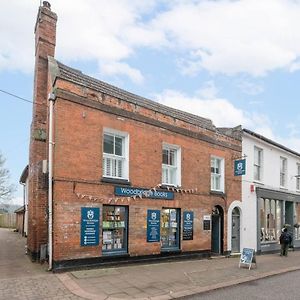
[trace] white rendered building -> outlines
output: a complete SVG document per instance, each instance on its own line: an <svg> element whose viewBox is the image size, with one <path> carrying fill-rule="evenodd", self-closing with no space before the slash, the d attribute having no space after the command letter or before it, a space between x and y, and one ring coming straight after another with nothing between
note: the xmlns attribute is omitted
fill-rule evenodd
<svg viewBox="0 0 300 300"><path fill-rule="evenodd" d="M228 236L229 247L231 245L231 252L238 252L245 247L254 248L258 253L279 251L280 247L279 242L279 237L283 226L287 226L289 231L293 234L293 246L296 248L300 246L300 154L288 148L247 129L243 129L242 134L242 153L246 160L246 174L242 176L242 202L238 202L232 203L230 209L232 216L228 221L228 228L232 230Z"/></svg>

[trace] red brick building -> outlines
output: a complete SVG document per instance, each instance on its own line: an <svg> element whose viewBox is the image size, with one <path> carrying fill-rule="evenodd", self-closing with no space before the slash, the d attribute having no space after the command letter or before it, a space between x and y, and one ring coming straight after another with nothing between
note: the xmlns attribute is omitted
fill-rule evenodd
<svg viewBox="0 0 300 300"><path fill-rule="evenodd" d="M217 129L210 120L171 108L133 94L88 76L59 62L54 59L56 16L51 10L49 3L45 2L39 10L36 26L36 55L33 117L31 131L29 174L29 206L28 250L33 259L39 259L43 248L48 244L50 267L57 269L80 264L89 265L115 260L160 257L171 255L185 255L194 254L208 256L211 252L224 253L229 252L227 230L228 208L233 201L241 199L241 182L239 177L234 177L233 167L235 159L241 157L241 140L239 128L227 129Z"/></svg>

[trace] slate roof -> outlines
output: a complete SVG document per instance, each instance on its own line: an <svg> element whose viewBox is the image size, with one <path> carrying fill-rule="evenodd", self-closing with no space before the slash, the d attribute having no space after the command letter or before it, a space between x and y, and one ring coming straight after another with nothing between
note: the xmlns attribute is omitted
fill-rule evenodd
<svg viewBox="0 0 300 300"><path fill-rule="evenodd" d="M287 147L272 140L250 130L245 128L243 128L243 132L247 133L247 134L252 136L263 141L281 149L290 153L296 156L300 157L300 153L293 150Z"/></svg>
<svg viewBox="0 0 300 300"><path fill-rule="evenodd" d="M217 130L210 119L208 119L189 113L176 109L160 104L159 103L134 94L99 80L96 79L84 74L80 71L67 66L57 61L58 71L57 77L92 89L96 91L101 92L136 105L159 112L164 114L189 123L212 131L216 131Z"/></svg>

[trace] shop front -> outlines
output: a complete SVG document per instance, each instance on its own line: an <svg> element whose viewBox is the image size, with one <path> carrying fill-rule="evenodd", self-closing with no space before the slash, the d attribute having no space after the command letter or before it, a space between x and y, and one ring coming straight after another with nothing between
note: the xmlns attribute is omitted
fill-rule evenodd
<svg viewBox="0 0 300 300"><path fill-rule="evenodd" d="M292 245L294 247L300 247L300 238L298 235L298 223L299 221L297 213L299 210L300 195L265 189L257 188L258 220L257 232L258 236L258 251L263 252L279 251L280 249L279 240L283 227L287 227L293 238Z"/></svg>
<svg viewBox="0 0 300 300"><path fill-rule="evenodd" d="M103 205L102 228L102 251L103 255L113 255L121 253L127 253L128 249L127 244L128 246L128 207L124 206L108 205Z"/></svg>
<svg viewBox="0 0 300 300"><path fill-rule="evenodd" d="M170 208L163 208L161 211L161 250L162 252L166 251L179 250L180 248L180 226L179 228L180 220L180 209Z"/></svg>

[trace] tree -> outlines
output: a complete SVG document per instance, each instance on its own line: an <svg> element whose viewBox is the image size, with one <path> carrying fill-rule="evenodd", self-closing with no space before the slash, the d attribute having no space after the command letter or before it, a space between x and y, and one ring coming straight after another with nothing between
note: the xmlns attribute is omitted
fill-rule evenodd
<svg viewBox="0 0 300 300"><path fill-rule="evenodd" d="M1 153L0 154L0 204L2 201L6 201L11 200L13 194L16 188L15 185L9 183L9 179L10 175L9 170L4 167L5 161L5 159Z"/></svg>

